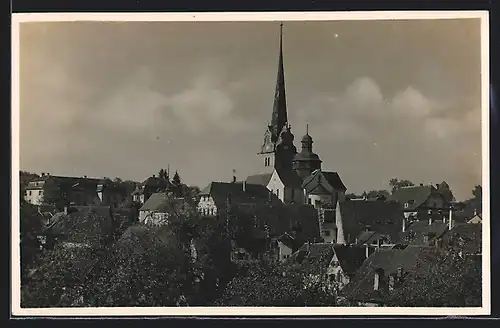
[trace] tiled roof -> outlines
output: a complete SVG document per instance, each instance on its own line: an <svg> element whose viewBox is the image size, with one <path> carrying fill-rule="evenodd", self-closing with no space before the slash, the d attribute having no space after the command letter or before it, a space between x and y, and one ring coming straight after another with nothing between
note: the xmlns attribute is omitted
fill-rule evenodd
<svg viewBox="0 0 500 328"><path fill-rule="evenodd" d="M414 222L408 226L404 232L400 233L400 237L397 243L399 244L420 245L424 246L429 245L436 239L442 236L446 232L448 228L448 224L446 222L434 220L429 225L429 220L420 220Z"/></svg>
<svg viewBox="0 0 500 328"><path fill-rule="evenodd" d="M52 218L52 222L45 231L46 234L65 236L66 242L83 243L87 243L91 244L98 243L101 239L106 237L113 232L114 223L109 206L81 206L68 208L68 214L62 213L58 213Z"/></svg>
<svg viewBox="0 0 500 328"><path fill-rule="evenodd" d="M301 188L302 182L301 178L298 175L294 170L288 169L277 169L277 173L280 179L285 186L285 187L296 188Z"/></svg>
<svg viewBox="0 0 500 328"><path fill-rule="evenodd" d="M340 177L338 173L336 172L323 171L318 169L314 171L307 177L303 180L302 186L308 193L312 192L320 182L323 177L326 181L333 189L338 190L346 191L346 188Z"/></svg>
<svg viewBox="0 0 500 328"><path fill-rule="evenodd" d="M365 260L352 279L342 291L343 296L351 300L366 302L380 302L381 291L374 291L374 284L375 270L383 270L384 278L392 274L397 274L399 267L402 271L403 279L407 276L416 272L424 267L435 258L437 254L434 248L413 246L409 246L403 249L396 249L380 250L373 253L369 258Z"/></svg>
<svg viewBox="0 0 500 328"><path fill-rule="evenodd" d="M426 202L429 197L434 189L432 186L427 185L425 186L418 186L404 187L400 188L390 195L387 200L396 201L402 204L408 203L410 205L405 210L412 210L416 209Z"/></svg>
<svg viewBox="0 0 500 328"><path fill-rule="evenodd" d="M167 210L169 203L174 199L167 194L169 193L153 193L148 199L140 209L140 211L156 211L161 212L165 210Z"/></svg>
<svg viewBox="0 0 500 328"><path fill-rule="evenodd" d="M334 250L340 265L345 274L352 277L361 266L366 259L366 248L364 247L340 245L335 245Z"/></svg>
<svg viewBox="0 0 500 328"><path fill-rule="evenodd" d="M327 269L331 262L334 255L336 255L342 270L351 277L362 264L366 258L366 252L365 247L350 246L342 245L337 245L329 243L322 243L308 244L306 243L301 246L299 250L292 255L290 261L285 265L299 265L299 267L303 267L306 272L316 274Z"/></svg>
<svg viewBox="0 0 500 328"><path fill-rule="evenodd" d="M100 180L96 178L74 177L55 176L51 175L46 175L38 179L30 182L26 189L42 189L45 183L51 181L62 186L69 187L77 187L83 189L90 189L95 190ZM43 185L38 183L43 182Z"/></svg>
<svg viewBox="0 0 500 328"><path fill-rule="evenodd" d="M273 202L277 200L265 186L245 183L245 191L242 183L212 182L202 190L199 195L202 196L207 196L209 195L213 198L216 205L219 210L225 208L227 199L230 196L232 204L251 203L264 203L269 202L269 198L272 197Z"/></svg>
<svg viewBox="0 0 500 328"><path fill-rule="evenodd" d="M342 219L345 238L354 241L357 236L368 227L373 231L390 236L391 240L396 240L402 228L402 224L404 216L400 204L396 202L377 200L370 201L364 200L347 200L339 203Z"/></svg>
<svg viewBox="0 0 500 328"><path fill-rule="evenodd" d="M296 240L292 236L287 233L285 233L281 235L277 240L281 242L286 246L292 249L295 249L296 245Z"/></svg>
<svg viewBox="0 0 500 328"><path fill-rule="evenodd" d="M270 180L272 175L271 173L269 173L265 174L253 175L247 177L246 182L250 184L253 184L267 186Z"/></svg>
<svg viewBox="0 0 500 328"><path fill-rule="evenodd" d="M482 249L482 224L469 224L465 223L463 224L459 224L454 227L450 230L445 233L443 237L443 245L450 247L460 247L462 251L468 254L480 254Z"/></svg>

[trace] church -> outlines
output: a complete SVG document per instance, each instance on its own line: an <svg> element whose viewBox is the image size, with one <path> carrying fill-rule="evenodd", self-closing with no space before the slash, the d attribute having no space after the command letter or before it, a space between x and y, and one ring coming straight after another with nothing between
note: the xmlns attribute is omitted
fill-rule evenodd
<svg viewBox="0 0 500 328"><path fill-rule="evenodd" d="M283 57L282 27L281 23L279 46L278 70L271 121L265 130L263 142L258 153L260 170L259 174L248 176L245 183L263 185L285 204L311 204L318 208L330 205L333 206L345 196L346 188L337 172L323 171L321 158L313 150L313 140L306 126L306 133L301 140L301 147L299 151L294 143L295 137L291 130L291 126L288 120Z"/></svg>

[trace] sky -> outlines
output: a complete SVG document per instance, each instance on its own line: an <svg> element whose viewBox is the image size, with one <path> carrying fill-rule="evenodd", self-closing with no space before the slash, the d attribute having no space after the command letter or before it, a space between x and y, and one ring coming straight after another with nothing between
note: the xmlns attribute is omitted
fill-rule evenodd
<svg viewBox="0 0 500 328"><path fill-rule="evenodd" d="M185 183L203 187L211 181L231 181L234 169L238 180L260 172L262 161L257 155L271 117L278 62L279 38L279 22L39 22L20 24L20 170L57 175L121 178L141 181L169 165L171 173L177 170ZM481 183L481 84L480 19L443 20L285 22L283 29L283 52L289 120L297 148L308 124L315 151L323 161L323 170L338 171L349 191L357 193L375 189L389 189L388 181L394 177L424 184L448 182L457 199L469 198L474 185Z"/></svg>

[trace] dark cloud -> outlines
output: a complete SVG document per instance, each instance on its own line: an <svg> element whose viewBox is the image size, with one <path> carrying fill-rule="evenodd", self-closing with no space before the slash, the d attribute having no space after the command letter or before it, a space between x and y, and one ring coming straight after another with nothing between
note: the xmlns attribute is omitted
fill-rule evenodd
<svg viewBox="0 0 500 328"><path fill-rule="evenodd" d="M22 168L33 171L75 175L118 176L140 180L169 164L174 169L178 169L186 182L202 186L212 180L229 180L234 168L240 176L255 173L261 163L256 155L271 113L277 65L278 24L273 22L176 23L170 22L68 22L64 23L22 23L20 31L21 119L20 146ZM480 39L479 20L294 22L286 23L284 34L285 71L289 114L298 145L307 123L325 168L339 171L351 191L388 187L388 180L395 176L421 182L448 182L460 198L468 197L474 183L480 183L481 168L480 99Z"/></svg>

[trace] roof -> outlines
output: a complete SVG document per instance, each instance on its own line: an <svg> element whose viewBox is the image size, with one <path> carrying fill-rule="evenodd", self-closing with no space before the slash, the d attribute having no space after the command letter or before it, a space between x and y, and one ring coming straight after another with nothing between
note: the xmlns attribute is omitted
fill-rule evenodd
<svg viewBox="0 0 500 328"><path fill-rule="evenodd" d="M420 186L402 187L397 190L387 198L387 200L396 201L402 204L408 203L410 205L405 210L414 210L416 209L426 202L429 197L434 189L433 186L425 185L427 186Z"/></svg>
<svg viewBox="0 0 500 328"><path fill-rule="evenodd" d="M402 229L402 224L404 217L402 209L399 203L393 201L371 200L347 200L339 203L345 238L352 240L368 227L373 231L389 236L393 240L398 239L399 233Z"/></svg>
<svg viewBox="0 0 500 328"><path fill-rule="evenodd" d="M261 235L267 225L269 236L279 238L283 236L286 232L295 239L293 250L307 241L316 241L320 240L319 226L317 216L317 212L312 206L306 205L286 205L280 204L276 205L264 204L256 206L237 205L235 208L236 217L241 220L248 219L256 220L257 229L253 232L257 235Z"/></svg>
<svg viewBox="0 0 500 328"><path fill-rule="evenodd" d="M400 234L400 239L396 242L399 244L422 245L429 245L436 239L442 236L448 229L448 225L446 222L435 220L429 224L429 220L420 220L414 222L407 227L405 231ZM427 235L428 240L425 240Z"/></svg>
<svg viewBox="0 0 500 328"><path fill-rule="evenodd" d="M232 204L253 203L268 203L270 196L275 202L277 199L265 186L261 185L245 183L210 182L200 193L199 196L210 196L213 198L216 205L219 210L225 208L228 197L230 197Z"/></svg>
<svg viewBox="0 0 500 328"><path fill-rule="evenodd" d="M142 211L156 211L160 212L166 210L168 206L169 202L173 199L169 197L168 193L153 193L148 199L139 210Z"/></svg>
<svg viewBox="0 0 500 328"><path fill-rule="evenodd" d="M54 235L64 235L67 242L82 243L87 243L92 244L100 242L101 238L106 238L109 234L113 232L114 223L109 206L80 206L68 208L68 215L63 212L55 214L50 225L46 229L44 233Z"/></svg>
<svg viewBox="0 0 500 328"><path fill-rule="evenodd" d="M267 173L265 174L261 174L248 176L246 180L247 183L252 184L267 186L271 178L272 174L271 173Z"/></svg>
<svg viewBox="0 0 500 328"><path fill-rule="evenodd" d="M366 259L366 247L362 247L349 245L335 245L334 250L340 265L345 274L350 276L354 275L361 266Z"/></svg>
<svg viewBox="0 0 500 328"><path fill-rule="evenodd" d="M287 263L290 265L297 265L303 268L303 270L309 273L319 273L323 270L327 269L335 254L344 273L350 276L353 275L362 264L366 258L366 252L365 247L350 246L342 245L337 245L330 243L322 243L308 244L306 243L301 246L299 250L292 255L291 260Z"/></svg>
<svg viewBox="0 0 500 328"><path fill-rule="evenodd" d="M465 223L463 224L459 224L454 227L446 233L443 237L444 245L450 247L458 247L464 252L468 254L480 254L482 249L482 224L469 224Z"/></svg>
<svg viewBox="0 0 500 328"><path fill-rule="evenodd" d="M356 238L357 240L356 244L359 245L367 245L365 244L372 245L377 244L377 243L380 239L385 237L385 235L375 231L371 230L365 230L360 233Z"/></svg>
<svg viewBox="0 0 500 328"><path fill-rule="evenodd" d="M42 189L47 182L53 182L68 187L72 187L76 185L81 188L86 189L96 189L98 184L101 179L96 178L76 177L55 176L51 175L45 175L38 179L29 182L26 189Z"/></svg>
<svg viewBox="0 0 500 328"><path fill-rule="evenodd" d="M423 268L431 261L436 258L437 252L431 247L409 246L403 249L396 249L380 250L375 252L366 259L348 284L342 289L342 294L348 299L357 301L372 302L377 302L381 301L381 291L374 291L374 278L376 270L383 270L385 278L389 275L396 274L401 267L403 276L414 273Z"/></svg>
<svg viewBox="0 0 500 328"><path fill-rule="evenodd" d="M335 190L347 191L347 189L343 183L338 173L336 172L329 172L318 169L314 171L307 177L303 180L302 186L306 191L308 193L313 193L320 184L321 186L322 179L326 180L327 184ZM325 190L323 193L329 192L331 191Z"/></svg>
<svg viewBox="0 0 500 328"><path fill-rule="evenodd" d="M293 249L296 247L296 243L295 238L293 238L290 234L286 233L285 233L281 235L277 240L284 244L286 246L292 249Z"/></svg>
<svg viewBox="0 0 500 328"><path fill-rule="evenodd" d="M302 182L302 180L294 170L288 169L277 169L276 171L280 179L285 186L285 187L296 188L301 188Z"/></svg>

